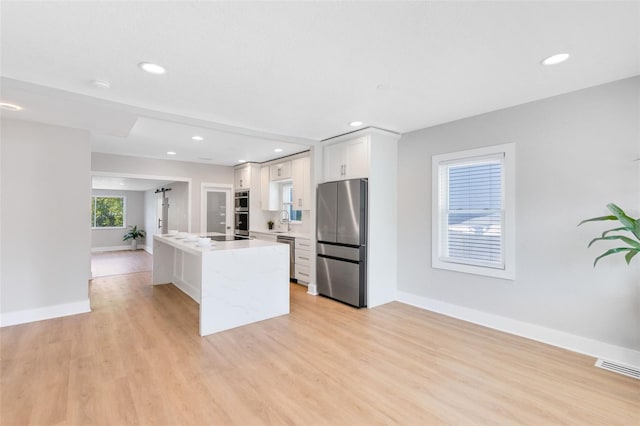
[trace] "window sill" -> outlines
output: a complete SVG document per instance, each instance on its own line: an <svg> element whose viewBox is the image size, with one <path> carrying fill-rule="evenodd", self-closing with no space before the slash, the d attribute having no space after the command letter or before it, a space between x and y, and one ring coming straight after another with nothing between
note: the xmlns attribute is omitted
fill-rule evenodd
<svg viewBox="0 0 640 426"><path fill-rule="evenodd" d="M95 230L122 230L126 229L126 226L122 226L124 227L93 227L90 229Z"/></svg>
<svg viewBox="0 0 640 426"><path fill-rule="evenodd" d="M502 269L458 263L441 261L437 259L432 259L432 267L436 269L440 269L471 274L503 279L508 280L515 280L515 270L507 268Z"/></svg>

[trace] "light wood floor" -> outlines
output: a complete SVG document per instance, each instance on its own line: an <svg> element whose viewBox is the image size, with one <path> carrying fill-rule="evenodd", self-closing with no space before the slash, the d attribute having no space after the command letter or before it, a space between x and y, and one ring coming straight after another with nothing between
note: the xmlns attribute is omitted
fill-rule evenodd
<svg viewBox="0 0 640 426"><path fill-rule="evenodd" d="M92 277L100 277L138 272L152 271L152 256L144 250L125 250L123 251L118 251L98 253L93 253L91 257L91 265Z"/></svg>
<svg viewBox="0 0 640 426"><path fill-rule="evenodd" d="M639 425L640 413L640 382L593 367L594 359L427 312L397 302L368 310L357 310L324 298L306 295L304 287L292 285L291 314L203 338L198 336L197 304L171 285L151 287L149 272L94 279L91 291L92 313L0 329L1 355L1 424L150 425L223 425L298 424L302 425L449 424L547 425L556 424Z"/></svg>

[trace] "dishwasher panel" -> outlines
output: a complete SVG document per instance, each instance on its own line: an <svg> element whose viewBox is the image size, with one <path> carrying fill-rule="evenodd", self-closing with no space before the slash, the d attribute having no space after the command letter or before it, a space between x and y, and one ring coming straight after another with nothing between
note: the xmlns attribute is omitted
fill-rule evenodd
<svg viewBox="0 0 640 426"><path fill-rule="evenodd" d="M295 238L291 237L283 236L277 236L277 242L287 244L289 245L290 261L290 279L293 280L295 279Z"/></svg>

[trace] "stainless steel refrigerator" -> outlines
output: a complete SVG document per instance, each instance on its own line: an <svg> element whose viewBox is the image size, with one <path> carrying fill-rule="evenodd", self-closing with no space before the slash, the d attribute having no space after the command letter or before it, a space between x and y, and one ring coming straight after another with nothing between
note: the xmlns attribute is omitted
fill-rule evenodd
<svg viewBox="0 0 640 426"><path fill-rule="evenodd" d="M367 232L367 179L353 179L319 184L317 192L317 243L316 276L318 293L357 307L366 307L366 254Z"/></svg>

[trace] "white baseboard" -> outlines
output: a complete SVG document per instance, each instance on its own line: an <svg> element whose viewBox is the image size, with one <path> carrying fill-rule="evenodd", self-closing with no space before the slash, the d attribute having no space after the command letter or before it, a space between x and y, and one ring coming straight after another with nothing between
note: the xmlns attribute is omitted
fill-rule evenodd
<svg viewBox="0 0 640 426"><path fill-rule="evenodd" d="M127 250L131 250L131 246L130 244L128 245L114 246L96 247L92 247L91 252L94 253L101 252L118 251Z"/></svg>
<svg viewBox="0 0 640 426"><path fill-rule="evenodd" d="M619 362L631 366L640 366L640 352L630 349L579 336L569 333L492 314L404 292L398 291L398 301L427 310L483 326L537 341L591 356Z"/></svg>
<svg viewBox="0 0 640 426"><path fill-rule="evenodd" d="M151 245L152 246L148 245L145 245L143 248L147 253L152 254L153 254L153 246Z"/></svg>
<svg viewBox="0 0 640 426"><path fill-rule="evenodd" d="M9 326L32 322L50 319L91 312L90 301L87 299L83 301L44 307L40 308L9 312L0 314L0 327L4 327Z"/></svg>

